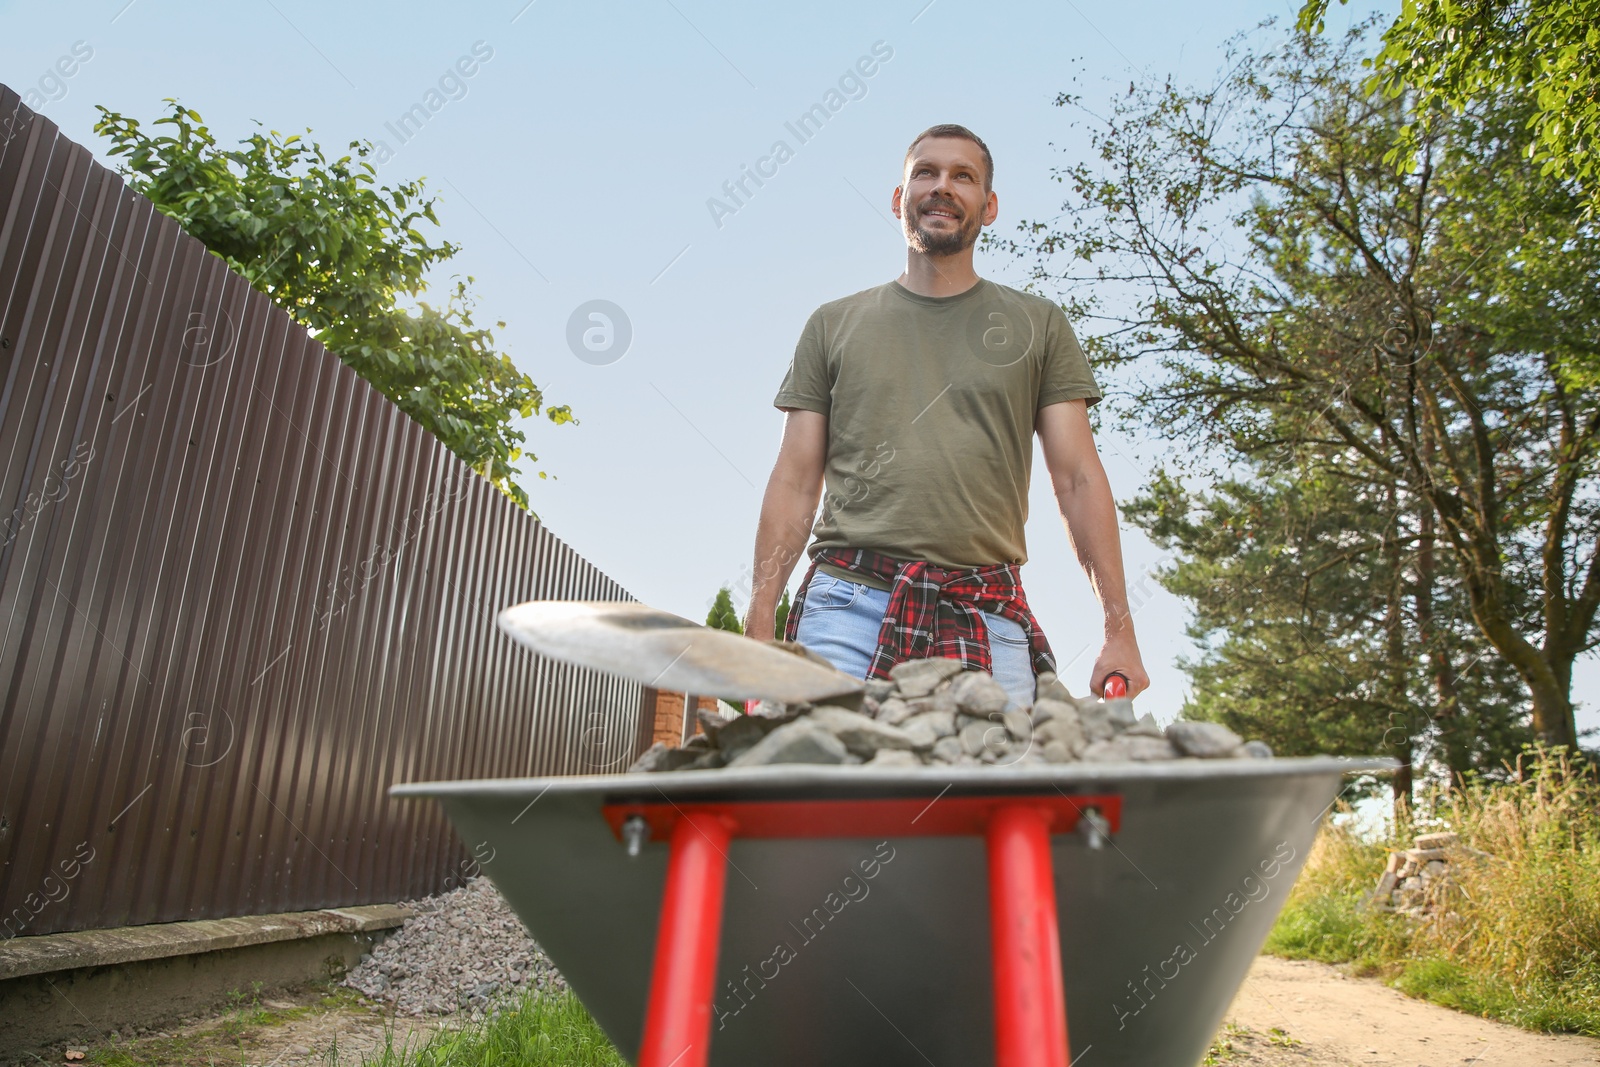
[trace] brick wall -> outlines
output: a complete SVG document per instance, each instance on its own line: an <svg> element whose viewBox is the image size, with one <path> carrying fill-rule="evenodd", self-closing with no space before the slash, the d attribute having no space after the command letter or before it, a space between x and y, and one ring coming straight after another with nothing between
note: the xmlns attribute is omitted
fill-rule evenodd
<svg viewBox="0 0 1600 1067"><path fill-rule="evenodd" d="M652 741L675 747L680 745L686 695L681 693L658 692L656 698L654 724Z"/></svg>
<svg viewBox="0 0 1600 1067"><path fill-rule="evenodd" d="M654 695L653 727L651 733L651 743L660 742L672 747L678 747L683 741L685 706L691 698L689 694L659 691L652 691ZM692 696L693 702L692 708L718 714L723 710L717 698L709 696ZM690 736L701 731L691 710ZM651 714L647 707L646 714Z"/></svg>

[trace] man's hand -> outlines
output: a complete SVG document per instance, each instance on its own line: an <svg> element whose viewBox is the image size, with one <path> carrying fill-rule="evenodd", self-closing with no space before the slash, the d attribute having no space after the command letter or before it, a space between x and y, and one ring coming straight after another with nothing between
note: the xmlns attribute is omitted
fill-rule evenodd
<svg viewBox="0 0 1600 1067"><path fill-rule="evenodd" d="M751 600L743 626L745 635L760 641L775 638L775 616L780 594L805 546L823 488L827 447L827 417L819 413L800 409L786 409L786 421L780 449L764 495L757 530Z"/></svg>
<svg viewBox="0 0 1600 1067"><path fill-rule="evenodd" d="M1122 674L1128 681L1128 697L1136 696L1149 687L1149 678L1143 666L1136 640L1130 628L1125 634L1107 638L1093 667L1091 675L1090 690L1094 695L1102 695L1106 678L1113 672Z"/></svg>
<svg viewBox="0 0 1600 1067"><path fill-rule="evenodd" d="M1106 639L1091 675L1091 693L1101 694L1106 676L1115 670L1127 678L1130 698L1148 688L1149 680L1142 663L1127 602L1115 501L1096 449L1084 399L1050 404L1038 410L1036 428L1067 534L1104 612Z"/></svg>

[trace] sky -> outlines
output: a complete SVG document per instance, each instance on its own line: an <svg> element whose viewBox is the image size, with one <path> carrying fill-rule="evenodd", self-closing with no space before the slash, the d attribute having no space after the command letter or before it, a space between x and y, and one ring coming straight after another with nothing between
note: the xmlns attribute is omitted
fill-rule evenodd
<svg viewBox="0 0 1600 1067"><path fill-rule="evenodd" d="M506 321L497 339L554 403L572 405L578 425L525 424L537 464L523 462L531 504L551 530L647 604L702 620L719 586L747 595L760 498L778 448L783 416L771 404L805 320L818 304L897 278L905 264L904 240L888 209L906 145L924 127L952 121L974 128L994 152L1001 237L1023 220L1058 216L1064 191L1051 174L1088 153L1088 131L1054 101L1061 92L1081 93L1091 110L1136 79L1215 80L1225 39L1296 11L1287 0L1150 1L1110 5L994 0L979 8L950 0L759 5L695 0L386 4L381 9L293 0L206 4L153 0L41 4L0 1L0 81L43 100L38 109L109 164L93 128L98 103L148 123L172 96L198 111L223 144L263 127L311 136L339 154L352 139L375 142L383 183L423 178L439 199L440 236L464 247L446 272L473 276L479 322ZM1023 583L1074 692L1084 692L1099 640L1101 614L1069 545L1036 453ZM1165 722L1177 715L1186 691L1180 658L1194 655L1184 604L1158 585L1163 553L1125 523L1123 541L1131 605L1152 687L1139 704ZM1147 435L1103 428L1098 442L1116 497L1125 501L1149 481L1168 447ZM1578 671L1579 729L1600 726L1600 666L1590 659ZM979 274L1021 287L1027 263L980 251ZM733 199L725 190L783 140L793 153ZM789 127L833 90L844 102L803 141ZM1329 31L1399 5L1361 0L1329 12Z"/></svg>

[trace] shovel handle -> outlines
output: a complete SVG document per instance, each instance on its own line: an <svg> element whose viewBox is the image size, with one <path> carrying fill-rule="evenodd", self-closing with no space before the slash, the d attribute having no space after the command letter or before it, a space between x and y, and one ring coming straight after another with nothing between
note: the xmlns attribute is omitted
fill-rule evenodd
<svg viewBox="0 0 1600 1067"><path fill-rule="evenodd" d="M1102 684L1102 694L1105 699L1114 699L1126 697L1128 690L1128 678L1120 672L1113 671L1107 675Z"/></svg>

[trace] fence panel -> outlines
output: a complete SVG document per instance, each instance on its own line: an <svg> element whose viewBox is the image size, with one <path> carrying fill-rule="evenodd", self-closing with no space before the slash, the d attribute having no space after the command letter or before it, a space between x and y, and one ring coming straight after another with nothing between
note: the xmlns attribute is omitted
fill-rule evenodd
<svg viewBox="0 0 1600 1067"><path fill-rule="evenodd" d="M435 805L388 800L386 787L398 781L607 771L624 768L648 736L654 695L632 683L540 661L494 629L499 608L533 598L630 599L624 590L501 495L115 175L0 85L0 685L0 930L3 936L379 902L437 891L465 856Z"/></svg>

